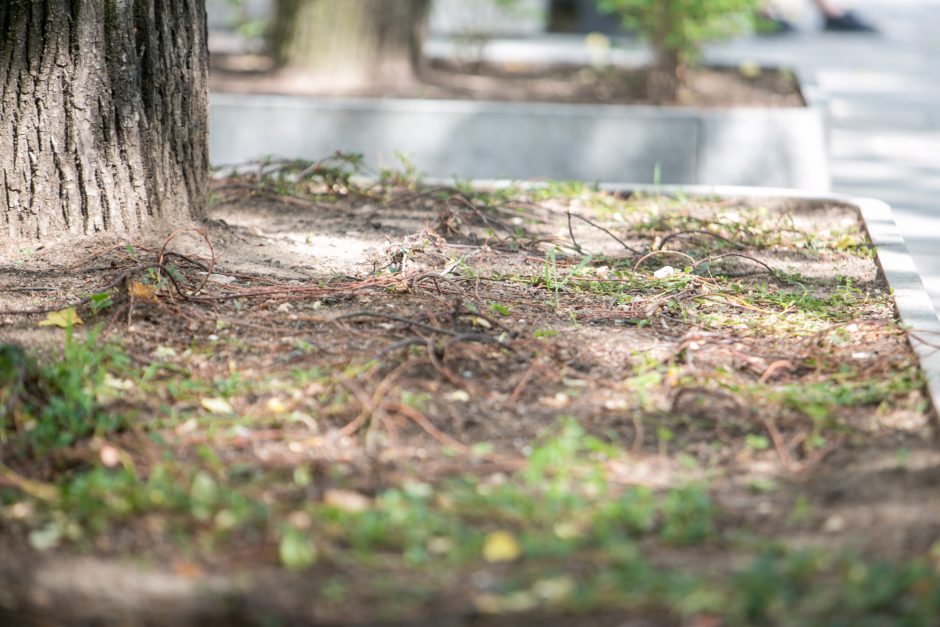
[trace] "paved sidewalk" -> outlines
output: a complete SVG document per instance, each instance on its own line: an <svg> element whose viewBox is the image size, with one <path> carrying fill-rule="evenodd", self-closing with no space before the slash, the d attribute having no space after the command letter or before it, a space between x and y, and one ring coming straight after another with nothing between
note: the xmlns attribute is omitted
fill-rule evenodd
<svg viewBox="0 0 940 627"><path fill-rule="evenodd" d="M883 30L880 36L825 34L809 19L799 34L741 40L709 51L710 61L737 62L746 59L798 67L804 76L814 76L829 114L831 168L834 192L884 199L894 207L895 218L933 302L935 310L940 311L940 0L842 0L842 6L854 6Z"/></svg>

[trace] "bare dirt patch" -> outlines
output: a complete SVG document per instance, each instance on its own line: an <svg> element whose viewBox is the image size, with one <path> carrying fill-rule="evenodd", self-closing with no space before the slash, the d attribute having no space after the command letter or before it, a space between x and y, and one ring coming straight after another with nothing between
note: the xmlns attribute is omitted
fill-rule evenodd
<svg viewBox="0 0 940 627"><path fill-rule="evenodd" d="M275 69L262 58L249 60L243 55L217 55L213 56L210 83L212 91L234 93L265 93L322 96L493 100L497 101L639 105L651 103L646 93L647 69L560 64L546 65L523 63L475 63L456 60L429 60L414 80L385 84L345 87L296 72ZM675 105L705 107L805 107L797 80L791 71L773 68L737 68L707 67L689 70ZM260 65L264 70L243 69Z"/></svg>
<svg viewBox="0 0 940 627"><path fill-rule="evenodd" d="M219 178L205 233L181 232L160 255L164 240L23 251L0 269L0 329L4 344L1 502L3 609L21 625L67 615L111 625L108 581L151 573L121 591L127 624L371 624L398 620L413 624L679 624L823 624L879 616L891 621L931 615L940 585L934 567L940 507L932 479L940 466L922 379L859 218L851 207L790 202L618 195L563 183L482 192L395 177L378 183L358 183L341 162L267 164L255 173ZM35 327L47 314L13 315L14 308L56 310L92 294L107 294L75 308L85 323L63 347L65 330ZM99 584L65 585L55 573L102 573Z"/></svg>

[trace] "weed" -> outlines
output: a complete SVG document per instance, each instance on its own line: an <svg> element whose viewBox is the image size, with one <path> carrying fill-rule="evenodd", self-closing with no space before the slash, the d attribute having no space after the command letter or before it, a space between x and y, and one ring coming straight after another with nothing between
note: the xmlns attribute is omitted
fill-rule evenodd
<svg viewBox="0 0 940 627"><path fill-rule="evenodd" d="M55 448L66 447L85 437L95 434L106 434L123 428L126 424L125 416L108 410L100 405L99 398L107 396L110 372L127 371L129 359L115 344L99 344L97 331L90 333L84 340L76 338L69 327L60 358L40 367L33 359L24 357L16 364L19 374L19 382L6 402L7 407L0 430L5 433L14 428L19 429L20 441L38 455ZM19 354L7 351L6 359L11 360Z"/></svg>

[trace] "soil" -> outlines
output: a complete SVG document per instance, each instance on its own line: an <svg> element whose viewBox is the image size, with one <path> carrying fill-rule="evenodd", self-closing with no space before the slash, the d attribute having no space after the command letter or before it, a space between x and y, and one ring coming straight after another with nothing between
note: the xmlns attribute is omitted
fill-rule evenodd
<svg viewBox="0 0 940 627"><path fill-rule="evenodd" d="M333 81L319 81L314 77L274 69L267 57L252 55L216 55L211 60L210 88L215 92L258 93L327 96L489 100L496 101L642 105L651 103L646 95L647 71L641 68L555 64L541 65L522 63L493 64L441 59L429 60L416 78L389 84L371 84L367 86L342 86ZM710 108L727 107L801 107L806 105L793 72L774 68L748 67L738 68L706 67L689 71L675 105Z"/></svg>
<svg viewBox="0 0 940 627"><path fill-rule="evenodd" d="M556 435L563 416L625 453L605 466L611 483L661 490L684 482L707 481L709 495L720 508L717 544L683 547L643 544L654 563L686 572L726 572L748 556L728 539L742 531L792 547L844 547L872 559L910 559L928 554L940 537L936 483L940 454L907 336L895 323L889 290L870 254L863 226L853 207L807 201L640 197L566 188L517 190L489 195L407 181L361 187L341 176L307 184L290 163L283 179L276 171L217 180L211 221L170 241L183 292L167 284L153 298L130 302L117 288L113 308L99 315L105 338L118 341L140 370L161 362L156 389L135 388L108 402L134 416L134 428L80 441L44 459L23 452L21 426L7 425L2 458L20 477L50 483L99 464L103 442L125 452L143 477L165 456L192 465L215 463L282 478L282 485L249 488L273 510L289 512L305 501L319 502L335 487L370 497L416 479L433 485L464 474L499 483L524 466L534 444ZM157 514L124 517L119 524L40 553L26 539L48 520L14 489L6 491L0 524L0 618L17 625L375 624L482 625L665 625L683 621L672 609L637 607L488 616L475 600L496 582L541 568L539 560L504 566L477 562L431 574L399 565L394 551L374 562L360 562L338 542L314 568L294 576L279 567L272 531L249 529L215 547L204 522L190 529L190 541L166 535ZM97 240L14 252L0 267L0 338L53 358L64 332L35 326L42 317L9 314L27 308L54 310L97 291L145 260L159 262L162 239L129 242ZM229 429L199 405L199 397L167 393L182 371L197 380L222 381L237 373L241 386L226 399L245 422ZM314 484L298 492L286 478L303 464L313 468ZM349 596L339 603L323 592L337 576L351 582ZM572 573L592 571L591 558L574 555L566 565ZM894 386L868 396L851 392L880 382ZM688 625L723 625L706 614ZM394 590L391 611L381 589ZM482 442L491 452L470 454Z"/></svg>

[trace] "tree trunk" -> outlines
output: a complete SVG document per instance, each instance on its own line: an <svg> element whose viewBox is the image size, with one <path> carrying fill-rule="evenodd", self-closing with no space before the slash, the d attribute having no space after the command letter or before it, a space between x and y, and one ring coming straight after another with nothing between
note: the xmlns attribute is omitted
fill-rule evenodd
<svg viewBox="0 0 940 627"><path fill-rule="evenodd" d="M647 94L652 103L658 105L673 104L678 100L679 90L682 81L681 79L684 69L679 56L675 50L659 50L654 47L654 61L649 70L647 78Z"/></svg>
<svg viewBox="0 0 940 627"><path fill-rule="evenodd" d="M663 0L654 9L655 28L651 43L653 54L653 61L649 71L647 82L647 95L653 103L658 105L675 103L677 99L681 81L680 74L683 69L683 61L681 52L676 46L676 42L670 40L677 21L682 19L682 8L673 0Z"/></svg>
<svg viewBox="0 0 940 627"><path fill-rule="evenodd" d="M276 0L274 17L270 34L272 52L282 66L306 72L321 78L339 81L345 84L393 83L414 78L419 62L428 0Z"/></svg>
<svg viewBox="0 0 940 627"><path fill-rule="evenodd" d="M0 247L59 236L110 232L131 233L159 225L203 216L206 207L208 174L207 110L208 58L205 0L0 0Z"/></svg>

